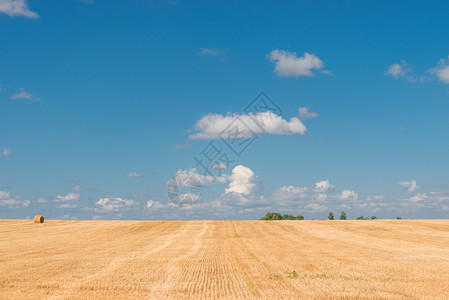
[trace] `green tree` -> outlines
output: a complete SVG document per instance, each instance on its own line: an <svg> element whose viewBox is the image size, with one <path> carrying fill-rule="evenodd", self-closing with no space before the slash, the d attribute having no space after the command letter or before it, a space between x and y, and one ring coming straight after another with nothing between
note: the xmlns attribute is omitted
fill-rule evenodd
<svg viewBox="0 0 449 300"><path fill-rule="evenodd" d="M332 212L333 211L329 212L328 220L329 219L330 220L334 220L334 216Z"/></svg>
<svg viewBox="0 0 449 300"><path fill-rule="evenodd" d="M401 220L402 218L403 217L398 217L395 219Z"/></svg>
<svg viewBox="0 0 449 300"><path fill-rule="evenodd" d="M374 220L378 218L375 216L371 216L371 220Z"/></svg>
<svg viewBox="0 0 449 300"><path fill-rule="evenodd" d="M356 220L365 220L365 216L364 218L362 214L361 216L356 218Z"/></svg>
<svg viewBox="0 0 449 300"><path fill-rule="evenodd" d="M340 216L340 220L347 220L347 216L345 212L346 211L342 211Z"/></svg>
<svg viewBox="0 0 449 300"><path fill-rule="evenodd" d="M285 213L282 217L283 220L295 220L295 216L286 214Z"/></svg>
<svg viewBox="0 0 449 300"><path fill-rule="evenodd" d="M265 217L261 218L261 220L282 220L282 215L280 213L272 212L268 212Z"/></svg>
<svg viewBox="0 0 449 300"><path fill-rule="evenodd" d="M298 215L297 217L296 215L296 220L304 220L304 216L300 215Z"/></svg>

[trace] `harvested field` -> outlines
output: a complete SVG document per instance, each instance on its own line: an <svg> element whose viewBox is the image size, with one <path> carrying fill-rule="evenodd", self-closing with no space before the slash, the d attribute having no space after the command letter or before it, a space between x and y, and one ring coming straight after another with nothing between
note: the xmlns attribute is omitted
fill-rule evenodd
<svg viewBox="0 0 449 300"><path fill-rule="evenodd" d="M49 298L53 299L116 298L202 299L217 298L241 299L270 298L318 298L376 299L383 298L432 298L447 299L449 291L449 220L316 221L61 221L47 220L42 224L34 224L32 220L0 220L0 298Z"/></svg>

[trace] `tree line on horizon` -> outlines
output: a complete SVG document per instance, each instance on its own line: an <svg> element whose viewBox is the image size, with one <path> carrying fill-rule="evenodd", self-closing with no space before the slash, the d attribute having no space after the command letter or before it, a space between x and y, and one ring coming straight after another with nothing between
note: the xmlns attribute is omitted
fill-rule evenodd
<svg viewBox="0 0 449 300"><path fill-rule="evenodd" d="M287 214L283 214L276 212L267 212L267 214L259 220L305 220L304 216L300 215L296 216ZM378 218L376 216L366 217L362 215L358 217L354 220L374 220ZM345 211L342 211L340 215L340 220L347 220L347 215ZM328 220L336 220L332 211L330 211L328 216ZM396 219L402 219L401 217L397 217Z"/></svg>

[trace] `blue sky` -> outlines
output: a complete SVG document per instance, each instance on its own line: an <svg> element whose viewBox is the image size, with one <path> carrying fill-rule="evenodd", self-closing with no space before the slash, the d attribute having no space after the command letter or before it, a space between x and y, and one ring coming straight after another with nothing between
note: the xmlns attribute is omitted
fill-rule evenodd
<svg viewBox="0 0 449 300"><path fill-rule="evenodd" d="M296 1L279 3L264 1L99 1L46 1L0 0L0 121L0 218L28 218L39 213L49 218L79 219L258 219L268 211L303 215L309 219L325 218L331 209L336 214L345 209L350 219L364 214L387 218L447 218L449 211L449 60L449 2L365 1ZM242 119L253 132L259 129L250 117L267 118L265 132L255 132L258 137L238 158L218 136L235 118ZM167 184L175 175L201 179L202 193L193 205L175 205L167 195ZM207 177L194 160L211 141L235 161L212 171L215 177ZM272 112L245 114L244 109L263 90L282 110L282 116Z"/></svg>

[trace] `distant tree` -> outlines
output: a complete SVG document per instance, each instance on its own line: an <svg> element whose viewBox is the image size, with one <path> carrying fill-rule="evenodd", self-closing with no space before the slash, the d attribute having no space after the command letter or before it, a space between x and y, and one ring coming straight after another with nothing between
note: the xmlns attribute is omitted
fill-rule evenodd
<svg viewBox="0 0 449 300"><path fill-rule="evenodd" d="M403 217L398 217L395 219L401 220L402 218Z"/></svg>
<svg viewBox="0 0 449 300"><path fill-rule="evenodd" d="M294 220L296 219L294 215L292 215L284 214L282 217L283 220Z"/></svg>
<svg viewBox="0 0 449 300"><path fill-rule="evenodd" d="M361 216L356 218L356 220L366 220L366 219L362 214Z"/></svg>
<svg viewBox="0 0 449 300"><path fill-rule="evenodd" d="M296 215L296 220L304 220L304 216L300 215L298 215L297 217Z"/></svg>
<svg viewBox="0 0 449 300"><path fill-rule="evenodd" d="M340 220L347 220L347 216L345 212L343 211L342 211L340 216Z"/></svg>
<svg viewBox="0 0 449 300"><path fill-rule="evenodd" d="M262 218L260 219L263 220L282 220L282 215L279 213L273 212L269 212Z"/></svg>
<svg viewBox="0 0 449 300"><path fill-rule="evenodd" d="M267 212L267 214L262 218L260 219L263 220L271 220L273 213Z"/></svg>
<svg viewBox="0 0 449 300"><path fill-rule="evenodd" d="M375 216L371 216L371 220L374 220L378 218Z"/></svg>
<svg viewBox="0 0 449 300"><path fill-rule="evenodd" d="M282 215L279 213L273 213L271 220L282 220Z"/></svg>
<svg viewBox="0 0 449 300"><path fill-rule="evenodd" d="M329 220L334 220L334 216L332 212L333 211L329 212L328 219Z"/></svg>

